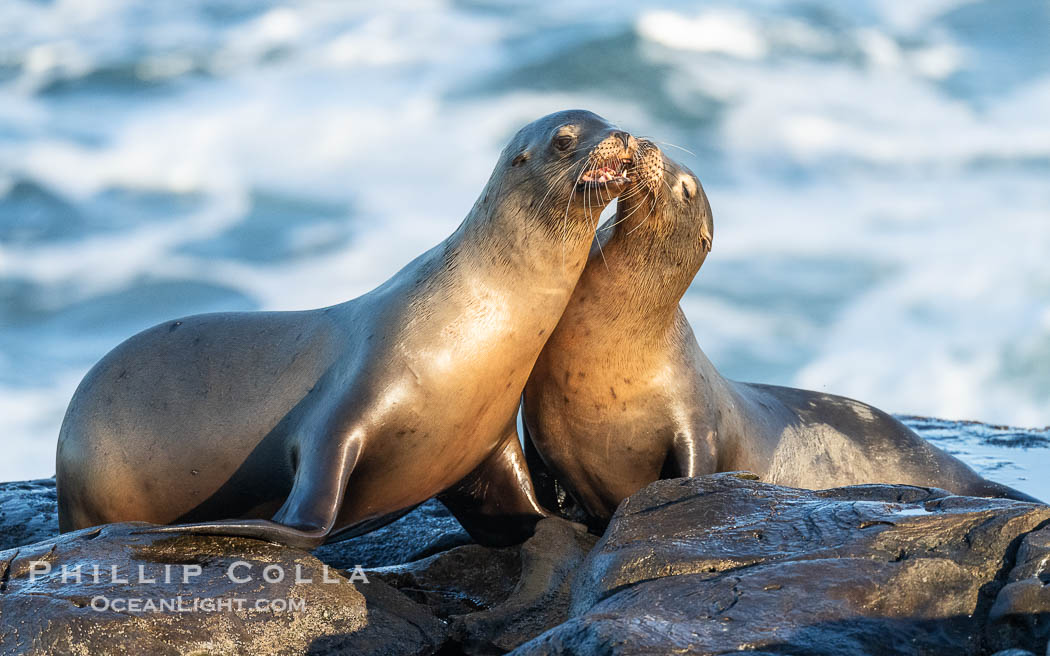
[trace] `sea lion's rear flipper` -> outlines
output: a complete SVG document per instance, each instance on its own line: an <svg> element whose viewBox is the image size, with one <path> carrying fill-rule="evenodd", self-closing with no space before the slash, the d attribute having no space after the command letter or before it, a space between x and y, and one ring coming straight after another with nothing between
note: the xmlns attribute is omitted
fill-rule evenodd
<svg viewBox="0 0 1050 656"><path fill-rule="evenodd" d="M306 529L285 525L271 520L253 519L227 520L213 522L177 525L159 526L132 531L133 534L152 533L163 533L244 537L269 541L286 545L295 548L307 550L317 547L324 542L327 536L327 531L320 529Z"/></svg>
<svg viewBox="0 0 1050 656"><path fill-rule="evenodd" d="M975 475L974 480L966 483L957 493L973 496L1008 499L1047 505L1045 502L1008 486L985 479Z"/></svg>
<svg viewBox="0 0 1050 656"><path fill-rule="evenodd" d="M477 542L492 546L505 546L522 542L532 536L535 525L539 520L551 515L537 501L514 424L512 424L506 436L494 453L461 481L437 497L444 504Z"/></svg>
<svg viewBox="0 0 1050 656"><path fill-rule="evenodd" d="M324 543L333 530L349 479L360 452L361 439L346 434L339 439L307 440L300 447L294 483L287 499L271 520L255 519L228 520L156 527L136 532L162 532L245 537L266 540L302 549L312 549Z"/></svg>

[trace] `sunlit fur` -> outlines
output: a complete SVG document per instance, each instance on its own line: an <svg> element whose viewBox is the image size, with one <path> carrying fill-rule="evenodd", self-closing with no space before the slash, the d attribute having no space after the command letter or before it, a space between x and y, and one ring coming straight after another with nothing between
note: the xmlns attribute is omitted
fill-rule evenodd
<svg viewBox="0 0 1050 656"><path fill-rule="evenodd" d="M59 524L63 531L114 521L140 520L156 523L194 523L158 529L262 538L304 547L370 530L437 494L478 541L502 545L525 539L544 512L533 497L515 427L520 392L543 345L556 324L583 269L601 210L620 190L617 184L578 189L579 174L609 152L630 158L630 138L594 113L576 110L548 115L519 130L501 154L482 193L456 231L366 294L334 306L299 312L221 313L180 318L135 335L106 355L85 377L70 404L60 433L57 461Z"/></svg>
<svg viewBox="0 0 1050 656"><path fill-rule="evenodd" d="M523 394L523 413L529 440L536 449L529 461L540 484L540 501L553 506L565 499L553 492L545 467L599 525L610 516L622 499L662 476L695 476L720 471L751 470L770 482L812 488L879 482L931 485L966 494L1032 499L1014 490L982 479L964 464L927 443L893 417L864 403L828 394L732 381L722 377L700 348L679 303L712 247L713 231L710 205L699 181L690 171L664 155L653 143L641 139L629 174L632 181L619 198L616 215L600 228L587 265L558 324L537 361Z"/></svg>

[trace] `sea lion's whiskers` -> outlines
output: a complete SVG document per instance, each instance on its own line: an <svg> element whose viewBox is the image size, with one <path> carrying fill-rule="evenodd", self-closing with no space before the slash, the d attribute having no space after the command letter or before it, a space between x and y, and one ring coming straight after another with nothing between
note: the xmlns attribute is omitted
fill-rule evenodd
<svg viewBox="0 0 1050 656"><path fill-rule="evenodd" d="M536 210L538 216L542 216L546 214L548 206L547 203L551 193L561 185L567 177L571 177L573 168L587 162L587 158L575 163L566 163L560 172L553 173L548 176L548 190L537 206ZM549 170L561 165L551 166Z"/></svg>
<svg viewBox="0 0 1050 656"><path fill-rule="evenodd" d="M583 167L588 161L586 158L575 163L566 164L564 169L561 173L557 174L558 178L550 183L552 192L554 188L555 188L563 182L565 178L573 178L573 170L577 167ZM575 174L575 179L572 184L574 188L583 172L582 169L579 173ZM544 202L549 194L549 193L544 198Z"/></svg>
<svg viewBox="0 0 1050 656"><path fill-rule="evenodd" d="M624 222L636 213L641 206L641 203L628 212L622 217L604 228L607 230L611 229ZM621 201L630 199L632 194L648 194L648 189L639 185L626 194L620 197ZM652 207L655 203L655 199L651 199L650 206Z"/></svg>
<svg viewBox="0 0 1050 656"><path fill-rule="evenodd" d="M567 201L562 223L562 242L561 246L562 262L562 268L565 269L565 245L567 241L567 231L568 215L572 200L580 180L586 170L585 166L581 166L581 169L571 189L568 201ZM593 152L586 158L581 160L579 164L585 164L591 161L593 157Z"/></svg>
<svg viewBox="0 0 1050 656"><path fill-rule="evenodd" d="M604 252L602 248L601 242L598 236L598 228L597 221L595 221L594 238L595 242L598 247L604 265L607 271L609 270L608 264L604 255ZM590 188L588 187L585 192L585 198L589 198L589 194ZM585 206L587 206L588 201L585 199ZM588 213L588 220L590 220L590 216Z"/></svg>
<svg viewBox="0 0 1050 656"><path fill-rule="evenodd" d="M645 225L652 214L653 209L655 208L655 204L652 204L649 212L643 221L637 226L628 231L627 235L629 235L639 228ZM673 194L673 191L668 183L661 176L660 180L667 188L669 192Z"/></svg>
<svg viewBox="0 0 1050 656"><path fill-rule="evenodd" d="M663 145L671 146L672 147L677 148L693 156L693 157L697 157L695 153L681 146L668 142L652 140L656 143Z"/></svg>
<svg viewBox="0 0 1050 656"><path fill-rule="evenodd" d="M607 229L611 229L622 223L626 221L637 212L641 208L640 204L633 209L628 212L625 216L606 227ZM652 206L652 204L649 205Z"/></svg>
<svg viewBox="0 0 1050 656"><path fill-rule="evenodd" d="M629 211L629 212L619 219L608 225L603 228L605 230L610 230L614 228L618 225L626 221L638 211L641 206L639 205Z"/></svg>
<svg viewBox="0 0 1050 656"><path fill-rule="evenodd" d="M643 226L647 223L653 212L655 208L655 204L650 204L650 209L645 218L645 219L636 226L627 232L627 236L631 234L639 228Z"/></svg>
<svg viewBox="0 0 1050 656"><path fill-rule="evenodd" d="M548 191L541 200L537 207L538 214L542 215L544 209L544 205L547 199L557 186L562 182L562 178L568 176L571 172L571 170L574 165L570 163L565 165L563 170L550 176L542 176L548 178Z"/></svg>
<svg viewBox="0 0 1050 656"><path fill-rule="evenodd" d="M621 217L608 225L603 227L604 230L609 230L620 224L632 215L638 210L638 206L636 206ZM620 202L618 204L618 212L620 207L622 207L624 201L629 199L631 195L625 195L620 198Z"/></svg>

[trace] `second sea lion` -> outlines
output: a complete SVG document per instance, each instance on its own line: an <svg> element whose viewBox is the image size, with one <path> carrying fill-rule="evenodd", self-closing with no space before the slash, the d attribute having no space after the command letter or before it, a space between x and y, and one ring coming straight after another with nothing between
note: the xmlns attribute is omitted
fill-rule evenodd
<svg viewBox="0 0 1050 656"><path fill-rule="evenodd" d="M621 500L658 478L747 470L772 483L815 489L863 483L897 483L937 487L959 494L1037 501L1028 495L983 478L959 460L933 446L890 415L867 404L834 395L791 388L731 381L722 377L700 348L678 303L712 247L713 227L709 202L697 177L643 140L630 172L631 186L620 195L616 215L599 230L600 237L562 317L540 355L523 393L523 414L530 465L538 479L547 481L539 497L550 505L558 501L541 469L545 464L556 481L564 486L592 519L607 520Z"/></svg>

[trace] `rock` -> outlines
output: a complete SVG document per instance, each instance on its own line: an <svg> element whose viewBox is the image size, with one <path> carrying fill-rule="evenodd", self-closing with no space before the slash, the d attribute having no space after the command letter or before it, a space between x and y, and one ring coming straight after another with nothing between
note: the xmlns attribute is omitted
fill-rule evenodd
<svg viewBox="0 0 1050 656"><path fill-rule="evenodd" d="M851 654L989 654L982 632L993 602L1006 578L1020 538L1050 519L1050 507L1016 501L954 497L943 491L904 486L871 485L810 492L765 484L731 473L712 476L656 482L622 503L608 529L581 567L572 591L571 619L516 649L515 654L573 654L724 653L749 650L765 653ZM1012 644L996 644L996 648L1043 648L1037 635L1015 634Z"/></svg>
<svg viewBox="0 0 1050 656"><path fill-rule="evenodd" d="M1032 635L1038 643L1046 643L1050 638L1050 526L1026 535L1021 542L1014 564L1006 580L1006 584L999 593L990 612L989 638L996 644L1008 642L1017 634Z"/></svg>
<svg viewBox="0 0 1050 656"><path fill-rule="evenodd" d="M357 565L364 567L378 567L410 562L461 545L472 543L472 539L442 504L435 500L430 500L398 520L373 532L348 540L325 545L312 551L322 562L341 569L351 569ZM0 551L52 538L58 536L57 503L54 478L0 483Z"/></svg>
<svg viewBox="0 0 1050 656"><path fill-rule="evenodd" d="M812 492L768 485L740 473L656 482L624 502L600 540L561 518L541 521L535 536L519 547L492 549L476 545L437 501L427 502L395 523L358 538L321 547L311 554L256 540L135 533L135 525L113 525L57 536L54 480L0 484L0 556L0 653L340 653L591 654L707 653L796 654L981 654L1050 656L1050 507L1022 502L958 497L941 490L877 484ZM245 599L247 607L181 614L170 608L150 613L91 609L92 598L172 599L181 595L190 598ZM106 566L116 564L121 575L198 565L202 573L189 583L126 583L110 580ZM258 580L262 568L271 564L300 568L310 583L289 579L271 584ZM103 580L62 583L60 567L101 564ZM332 573L340 584L323 584L324 562L340 569L367 566L371 583L349 582L349 574ZM255 611L251 604L263 599L304 599L307 607L293 612ZM239 559L256 578L239 585L225 576L228 566ZM51 562L52 572L33 581L28 580L31 560Z"/></svg>
<svg viewBox="0 0 1050 656"><path fill-rule="evenodd" d="M513 591L521 575L521 549L517 547L495 549L474 545L465 545L407 564L368 570L370 580L374 577L384 581L414 600L429 607L438 617L444 619L490 609L505 601Z"/></svg>
<svg viewBox="0 0 1050 656"><path fill-rule="evenodd" d="M324 545L312 551L321 561L338 568L348 569L358 565L362 567L380 567L411 562L473 541L459 523L441 503L433 499L426 502L396 521L372 532L349 540Z"/></svg>
<svg viewBox="0 0 1050 656"><path fill-rule="evenodd" d="M310 554L259 540L137 532L146 524L117 524L70 533L51 540L0 552L0 654L104 653L151 654L434 654L446 642L447 628L432 613L379 580L364 583L328 568ZM73 568L81 566L81 582L73 581ZM101 567L97 581L92 567ZM44 575L42 562L51 566ZM62 568L67 567L65 583Z"/></svg>
<svg viewBox="0 0 1050 656"><path fill-rule="evenodd" d="M54 478L26 481L0 483L0 550L4 550L58 536L57 506Z"/></svg>
<svg viewBox="0 0 1050 656"><path fill-rule="evenodd" d="M502 654L568 619L571 590L577 571L598 538L589 534L584 526L556 518L548 518L538 523L535 535L521 546L521 574L514 589L504 601L488 610L451 618L452 633L467 654Z"/></svg>
<svg viewBox="0 0 1050 656"><path fill-rule="evenodd" d="M549 518L538 523L535 535L519 547L492 549L471 545L456 548L415 563L376 570L368 574L379 577L412 598L429 606L438 616L449 620L453 637L463 654L501 654L567 619L571 587L576 571L598 538L587 533L585 527L557 518Z"/></svg>

